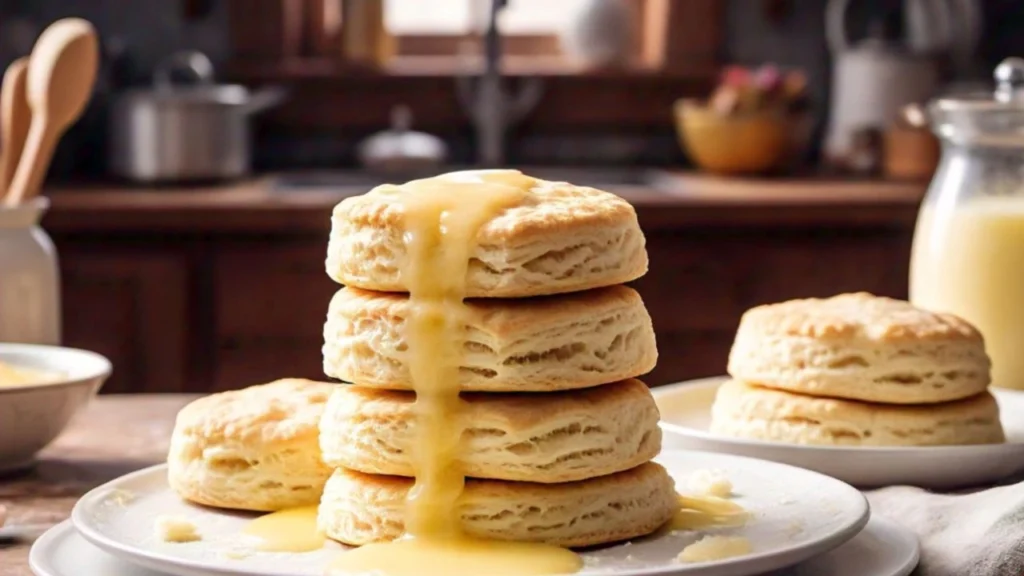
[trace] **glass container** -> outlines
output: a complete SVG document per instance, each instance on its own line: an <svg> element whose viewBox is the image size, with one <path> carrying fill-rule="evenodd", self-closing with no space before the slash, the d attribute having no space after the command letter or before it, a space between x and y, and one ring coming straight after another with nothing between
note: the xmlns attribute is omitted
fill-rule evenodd
<svg viewBox="0 0 1024 576"><path fill-rule="evenodd" d="M995 69L996 89L990 92L937 99L928 105L929 122L942 144L942 155L919 213L912 249L910 284L910 301L923 308L953 313L973 323L983 334L992 364L993 386L1024 390L1024 59L1013 58L1004 61Z"/></svg>

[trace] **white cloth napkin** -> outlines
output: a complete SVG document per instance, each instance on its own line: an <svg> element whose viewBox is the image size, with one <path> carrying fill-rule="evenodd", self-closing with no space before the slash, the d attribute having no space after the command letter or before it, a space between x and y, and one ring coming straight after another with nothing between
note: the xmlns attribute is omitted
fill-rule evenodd
<svg viewBox="0 0 1024 576"><path fill-rule="evenodd" d="M1024 482L1013 484L969 493L951 494L936 494L917 488L902 486L884 488L866 493L872 508L872 513L883 516L908 528L917 534L921 547L921 560L914 576L1024 576Z"/></svg>

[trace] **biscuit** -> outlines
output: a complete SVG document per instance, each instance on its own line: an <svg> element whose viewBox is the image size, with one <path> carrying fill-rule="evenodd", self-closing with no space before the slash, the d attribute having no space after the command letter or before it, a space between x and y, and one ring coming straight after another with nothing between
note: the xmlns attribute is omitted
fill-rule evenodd
<svg viewBox="0 0 1024 576"><path fill-rule="evenodd" d="M569 547L582 547L624 540L649 534L670 520L679 506L673 480L662 467L654 463L646 463L636 468L615 474L577 482L558 484L543 484L489 480L468 480L458 506L463 529L470 536L489 539L547 543ZM411 479L393 476L369 475L341 468L328 481L319 510L318 524L328 537L352 545L392 540L401 536L404 530L405 497L414 483Z"/></svg>
<svg viewBox="0 0 1024 576"><path fill-rule="evenodd" d="M169 485L184 499L204 505L240 510L271 511L318 503L323 487L331 472L322 462L318 441L318 424L331 390L337 385L298 379L284 379L267 384L206 396L187 405L178 413L167 460Z"/></svg>
<svg viewBox="0 0 1024 576"><path fill-rule="evenodd" d="M913 406L876 404L855 401L816 397L756 386L731 379L719 388L712 410L711 432L733 437L811 445L850 446L927 446L1001 443L1005 440L999 417L999 408L993 396L987 391L966 399L944 403Z"/></svg>
<svg viewBox="0 0 1024 576"><path fill-rule="evenodd" d="M729 358L728 371L733 378L769 387L815 395L883 403L908 404L943 402L974 396L987 388L990 378L990 363L981 334L969 323L953 315L929 312L915 307L907 302L858 293L823 299L796 300L753 308L743 315Z"/></svg>
<svg viewBox="0 0 1024 576"><path fill-rule="evenodd" d="M657 349L651 320L638 293L622 285L573 294L515 300L467 299L460 387L467 391L548 391L587 387L638 376L652 370L657 361ZM364 386L395 389L411 389L408 342L403 329L412 309L407 295L379 293L345 287L332 298L324 331L324 370L327 375Z"/></svg>
<svg viewBox="0 0 1024 576"><path fill-rule="evenodd" d="M577 291L629 282L644 275L648 265L645 241L632 206L619 196L592 188L536 179L520 204L503 211L479 228L466 279L466 296L471 297L525 297ZM393 196L403 191L402 186L382 185L363 195L345 199L334 209L326 265L328 275L339 283L365 289L390 292L408 292L409 287L400 274L407 255L404 239L404 209ZM438 179L452 181L454 186L480 181L479 172L468 171L440 175Z"/></svg>
<svg viewBox="0 0 1024 576"><path fill-rule="evenodd" d="M536 394L466 393L462 418L465 424L460 452L462 472L468 477L546 483L575 481L630 469L656 457L662 444L658 409L647 386L638 380L633 379L579 391ZM384 391L342 384L333 392L321 421L320 443L324 461L329 466L350 468L364 473L414 476L410 455L415 446L414 394L410 392Z"/></svg>

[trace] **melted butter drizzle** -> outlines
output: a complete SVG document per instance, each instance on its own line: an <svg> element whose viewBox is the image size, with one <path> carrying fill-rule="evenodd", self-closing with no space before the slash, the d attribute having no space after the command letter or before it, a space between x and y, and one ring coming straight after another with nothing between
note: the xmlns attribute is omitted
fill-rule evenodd
<svg viewBox="0 0 1024 576"><path fill-rule="evenodd" d="M406 228L405 239L408 259L402 273L410 292L411 312L407 326L410 351L410 369L416 396L414 411L418 433L412 453L416 482L409 496L406 513L406 532L413 537L456 538L460 531L456 503L464 488L464 476L458 465L458 449L464 426L462 421L463 403L459 396L459 367L462 360L465 286L469 263L478 229L499 212L520 202L525 194L522 184L493 181L489 185L429 179L409 183L402 199Z"/></svg>
<svg viewBox="0 0 1024 576"><path fill-rule="evenodd" d="M581 568L581 561L575 553L559 547L533 543L498 541L459 536L451 539L428 537L407 538L391 542L369 544L342 554L332 565L329 573L334 576L348 575L399 576L546 576L573 574Z"/></svg>
<svg viewBox="0 0 1024 576"><path fill-rule="evenodd" d="M260 516L247 524L242 532L259 540L258 549L263 551L280 552L306 552L321 549L325 542L325 537L317 526L317 506L313 505L283 510Z"/></svg>
<svg viewBox="0 0 1024 576"><path fill-rule="evenodd" d="M581 567L581 559L569 550L550 545L484 540L470 537L462 533L458 504L465 482L458 455L464 424L462 420L463 402L459 396L459 373L464 342L466 280L479 229L500 212L523 202L535 180L516 171L479 171L410 182L404 186L381 189L378 193L391 195L403 207L407 259L401 273L410 294L411 312L406 323L410 372L416 396L414 411L417 429L412 454L415 482L406 502L405 524L406 538L393 542L370 544L340 555L330 568L333 574L373 573L388 576L476 576L480 574L530 576L574 573Z"/></svg>

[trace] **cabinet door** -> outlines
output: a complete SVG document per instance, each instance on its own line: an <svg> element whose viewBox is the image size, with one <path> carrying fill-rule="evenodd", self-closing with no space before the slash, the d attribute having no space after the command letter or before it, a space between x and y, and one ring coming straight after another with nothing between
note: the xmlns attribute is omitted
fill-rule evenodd
<svg viewBox="0 0 1024 576"><path fill-rule="evenodd" d="M691 378L724 374L733 336L744 311L754 306L796 298L826 297L845 292L866 291L885 296L906 298L910 232L883 229L851 230L798 229L794 230L764 229L740 230L708 229L657 232L647 237L651 271L635 283L653 319L660 352L658 368L645 380L654 385Z"/></svg>
<svg viewBox="0 0 1024 576"><path fill-rule="evenodd" d="M330 299L340 287L327 276L324 267L326 251L323 241L291 244L255 243L219 249L214 261L215 362L213 388L217 390L232 389L285 377L324 379L321 356L324 323Z"/></svg>
<svg viewBox="0 0 1024 576"><path fill-rule="evenodd" d="M66 345L94 351L107 357L113 362L113 373L102 391L106 393L144 392L178 392L184 390L190 374L187 342L188 326L188 266L186 257L174 253L118 252L108 247L91 249L59 247L63 290L64 341Z"/></svg>

